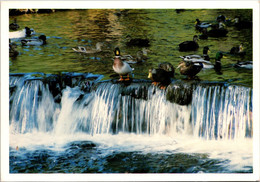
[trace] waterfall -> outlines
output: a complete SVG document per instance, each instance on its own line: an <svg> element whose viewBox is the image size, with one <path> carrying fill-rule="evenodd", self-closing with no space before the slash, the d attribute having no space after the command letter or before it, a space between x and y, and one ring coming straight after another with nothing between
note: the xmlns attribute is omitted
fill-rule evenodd
<svg viewBox="0 0 260 182"><path fill-rule="evenodd" d="M166 90L161 90L146 82L133 83L128 86L111 82L113 81L97 82L102 78L92 75L74 75L75 80L71 81L69 85L62 82L60 77L57 79L49 79L49 77L40 79L29 79L25 76L10 76L10 124L11 132L16 133L29 133L34 131L47 132L52 132L56 134L71 134L79 132L88 133L92 135L103 134L134 133L140 135L189 135L204 138L208 140L235 139L252 137L252 100L253 90L247 87L230 85L214 85L198 84L190 86L188 92L182 92L190 95L191 103L181 104L171 100L167 97L167 93L174 90L175 95L179 93L178 98L180 98L181 93L180 85L173 82L171 87ZM73 76L67 74L66 79ZM59 90L54 91L53 88L59 88ZM86 82L89 87L86 89ZM185 99L190 97L185 95ZM54 99L58 97L59 95L60 99Z"/></svg>

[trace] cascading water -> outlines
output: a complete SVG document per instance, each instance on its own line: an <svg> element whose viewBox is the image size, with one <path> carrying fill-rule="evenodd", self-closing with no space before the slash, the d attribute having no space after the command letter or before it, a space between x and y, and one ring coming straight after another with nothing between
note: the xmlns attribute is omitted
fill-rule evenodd
<svg viewBox="0 0 260 182"><path fill-rule="evenodd" d="M167 151L171 150L172 142L176 143L176 147L173 150L185 151L183 144L184 139L192 140L196 138L208 141L243 141L252 138L252 89L247 87L237 86L194 84L189 85L187 94L178 94L178 84L172 83L173 86L164 91L158 89L146 82L134 83L128 86L117 84L110 82L103 82L96 84L101 77L86 74L70 76L70 84L64 84L64 80L69 79L66 77L51 79L46 78L36 79L26 75L12 76L10 78L10 145L18 145L14 138L17 136L40 133L46 136L48 135L52 138L57 138L62 136L70 138L67 142L74 141L71 137L75 137L79 134L86 134L88 139L110 146L107 141L103 141L104 136L117 137L126 137L132 134L139 138L137 143L141 142L144 148L140 149L137 144L133 150L146 150L145 147L153 147L150 142L143 144L142 141L148 139L155 139L154 137L160 136L162 140L155 142L162 144L165 137L171 138L170 142L166 142L164 147L168 145ZM120 150L129 146L134 145L127 138ZM170 92L173 92L179 102L168 97ZM82 88L83 83L88 83L87 87ZM120 142L111 147L121 146ZM53 88L60 88L54 91ZM186 98L192 98L190 101ZM58 141L51 141L54 143Z"/></svg>

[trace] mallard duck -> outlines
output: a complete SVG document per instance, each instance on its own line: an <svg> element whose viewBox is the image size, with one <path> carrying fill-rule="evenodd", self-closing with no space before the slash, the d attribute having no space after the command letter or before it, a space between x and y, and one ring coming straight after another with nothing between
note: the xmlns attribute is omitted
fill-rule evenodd
<svg viewBox="0 0 260 182"><path fill-rule="evenodd" d="M115 48L114 52L115 56L113 66L113 70L120 75L120 77L119 81L128 81L130 80L129 75L132 71L132 69L129 64L121 60L120 54L120 50L119 48ZM124 76L127 75L127 78L125 79L123 79L123 75Z"/></svg>
<svg viewBox="0 0 260 182"><path fill-rule="evenodd" d="M220 23L216 26L212 26L212 29L207 32L207 35L210 37L225 37L227 35L228 31L229 30L225 29L225 24L222 22L218 22Z"/></svg>
<svg viewBox="0 0 260 182"><path fill-rule="evenodd" d="M234 23L234 25L237 29L241 30L239 29L245 29L252 28L252 22L250 21L245 20L241 20L241 17L237 16L236 16L233 21Z"/></svg>
<svg viewBox="0 0 260 182"><path fill-rule="evenodd" d="M149 39L137 38L130 38L132 37L128 35L126 38L127 41L126 44L128 47L136 46L141 47L148 47L150 46L150 42Z"/></svg>
<svg viewBox="0 0 260 182"><path fill-rule="evenodd" d="M16 30L20 28L21 27L17 24L17 20L15 17L13 24L12 22L9 26L9 30Z"/></svg>
<svg viewBox="0 0 260 182"><path fill-rule="evenodd" d="M16 49L16 45L11 43L11 41L9 38L9 57L10 57L14 58L18 56L19 53Z"/></svg>
<svg viewBox="0 0 260 182"><path fill-rule="evenodd" d="M27 36L31 36L33 32L32 31L30 28L26 27L22 30L13 32L9 32L9 38L12 39L19 38L23 38Z"/></svg>
<svg viewBox="0 0 260 182"><path fill-rule="evenodd" d="M219 52L216 53L215 62L215 64L213 64L209 61L202 58L203 57L199 58L199 55L196 59L196 57L192 58L188 58L182 59L186 62L198 63L202 63L203 67L203 69L210 69L215 68L216 70L220 70L221 68L221 60L222 58L226 58L223 54L223 53L219 51Z"/></svg>
<svg viewBox="0 0 260 182"><path fill-rule="evenodd" d="M205 46L203 49L203 53L202 57L201 55L194 55L180 56L184 61L191 61L193 59L202 59L208 61L210 60L210 56L209 58L208 54L210 51L208 46Z"/></svg>
<svg viewBox="0 0 260 182"><path fill-rule="evenodd" d="M196 63L189 61L185 62L187 61L183 61L178 65L177 69L179 69L181 74L184 75L188 76L188 79L191 79L195 77L195 75L196 75L200 72L203 67L203 64L200 62Z"/></svg>
<svg viewBox="0 0 260 182"><path fill-rule="evenodd" d="M46 37L45 35L41 35L37 38L39 39L22 39L21 41L22 45L33 46L38 46L46 44Z"/></svg>
<svg viewBox="0 0 260 182"><path fill-rule="evenodd" d="M230 54L235 55L243 56L247 53L244 51L244 48L242 42L238 47L232 47L230 51Z"/></svg>
<svg viewBox="0 0 260 182"><path fill-rule="evenodd" d="M147 59L147 53L149 50L145 48L141 49L143 50L138 51L135 57L134 57L130 55L122 55L120 56L122 61L124 61L129 64L133 64L140 63Z"/></svg>
<svg viewBox="0 0 260 182"><path fill-rule="evenodd" d="M196 22L195 27L195 28L200 31L205 28L207 28L211 27L211 24L206 22L202 22L198 19L197 18L195 24Z"/></svg>
<svg viewBox="0 0 260 182"><path fill-rule="evenodd" d="M175 70L172 64L167 62L163 62L159 64L158 67L160 69L162 69L168 72L168 75L173 78L174 76Z"/></svg>
<svg viewBox="0 0 260 182"><path fill-rule="evenodd" d="M78 46L78 49L72 48L75 52L81 53L92 54L97 53L102 51L102 49L101 49L103 45L103 43L99 42L97 43L96 44L96 49L86 49L86 48L82 46Z"/></svg>
<svg viewBox="0 0 260 182"><path fill-rule="evenodd" d="M203 33L200 35L199 34L199 39L204 40L208 39L208 33L206 28L203 28L201 32Z"/></svg>
<svg viewBox="0 0 260 182"><path fill-rule="evenodd" d="M234 66L236 68L241 68L252 69L253 67L253 62L252 61L248 61L242 62L238 61Z"/></svg>
<svg viewBox="0 0 260 182"><path fill-rule="evenodd" d="M198 37L199 36L195 35L194 34L193 41L186 41L179 44L179 51L194 51L198 49L199 47L198 42L197 44Z"/></svg>

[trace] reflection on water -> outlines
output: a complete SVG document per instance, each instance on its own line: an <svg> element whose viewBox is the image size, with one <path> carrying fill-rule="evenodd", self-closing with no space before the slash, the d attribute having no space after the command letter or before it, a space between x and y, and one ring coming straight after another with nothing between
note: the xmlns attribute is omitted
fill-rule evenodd
<svg viewBox="0 0 260 182"><path fill-rule="evenodd" d="M17 22L21 28L28 26L36 31L36 36L44 33L47 37L47 45L39 47L27 46L22 47L19 40L14 40L18 47L20 54L16 59L10 59L10 72L41 72L48 73L71 72L90 72L105 75L104 79L108 79L113 74L112 63L113 51L114 47L119 46L124 54L136 55L137 51L142 48L134 46L132 47L126 46L126 42L131 38L139 38L148 39L150 42L149 52L147 61L138 65L133 65L135 78L146 78L149 67L156 67L158 63L166 61L171 62L176 68L181 59L178 57L188 54L202 54L203 46L209 46L211 61L214 62L215 53L219 51L228 52L233 46L237 46L242 42L245 48L246 54L244 58L229 56L225 59L222 59L223 71L223 75L217 75L214 70L207 70L203 71L198 74L199 78L203 80L232 82L245 84L251 87L252 83L252 70L245 70L234 69L233 66L238 60L248 61L252 61L252 29L246 29L239 30L234 27L227 27L229 32L227 37L217 38L211 38L199 41L200 48L195 52L192 51L185 53L178 51L178 44L186 40L192 40L193 35L201 33L195 31L194 24L196 17L203 21L213 22L219 14L223 14L229 18L233 18L237 15L241 15L244 19L251 19L253 11L245 9L237 10L227 9L223 10L219 9L211 10L186 10L179 13L173 9L129 9L125 10L107 9L92 9L88 10L74 10L64 11L47 14L26 14L9 18L11 23L17 17ZM95 47L97 42L104 42L103 52L97 54L85 55L73 52L72 48L78 46ZM176 79L183 78L177 70Z"/></svg>

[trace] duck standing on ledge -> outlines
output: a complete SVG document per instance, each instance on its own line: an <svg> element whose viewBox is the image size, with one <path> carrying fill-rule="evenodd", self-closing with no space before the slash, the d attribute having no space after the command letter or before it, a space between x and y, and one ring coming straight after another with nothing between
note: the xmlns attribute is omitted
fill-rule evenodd
<svg viewBox="0 0 260 182"><path fill-rule="evenodd" d="M194 51L198 49L199 47L198 42L197 44L198 37L199 36L195 35L194 34L193 41L186 41L179 44L179 51Z"/></svg>
<svg viewBox="0 0 260 182"><path fill-rule="evenodd" d="M114 52L115 56L113 66L113 70L120 75L120 77L119 81L128 81L130 80L129 75L132 71L132 69L129 64L121 60L120 54L120 50L119 48L115 48ZM127 75L127 78L125 79L123 79L123 75L124 76Z"/></svg>
<svg viewBox="0 0 260 182"><path fill-rule="evenodd" d="M181 74L184 75L188 76L188 79L191 79L195 77L195 75L199 73L203 67L203 64L200 62L195 62L195 63L190 61L184 62L186 61L182 61L177 68L178 69L179 69Z"/></svg>
<svg viewBox="0 0 260 182"><path fill-rule="evenodd" d="M36 46L45 45L46 43L46 36L44 35L40 35L38 39L22 39L21 41L22 45L32 46Z"/></svg>
<svg viewBox="0 0 260 182"><path fill-rule="evenodd" d="M148 78L152 80L152 84L156 86L157 84L160 88L161 89L165 89L171 82L171 78L174 77L174 68L171 63L166 62L164 62L159 64L157 69L149 69L149 71Z"/></svg>

